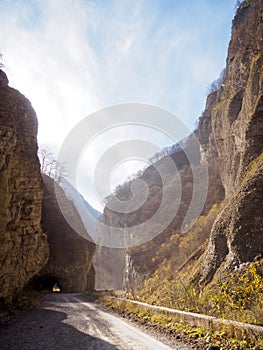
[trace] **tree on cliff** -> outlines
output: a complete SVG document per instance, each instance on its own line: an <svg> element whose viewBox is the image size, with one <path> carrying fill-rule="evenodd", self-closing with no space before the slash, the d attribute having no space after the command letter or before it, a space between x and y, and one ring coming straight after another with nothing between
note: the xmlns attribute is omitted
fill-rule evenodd
<svg viewBox="0 0 263 350"><path fill-rule="evenodd" d="M208 94L212 94L211 93L216 91L222 86L223 86L224 83L226 79L226 69L224 68L221 72L219 78L211 83L209 87L208 88Z"/></svg>
<svg viewBox="0 0 263 350"><path fill-rule="evenodd" d="M3 57L2 53L0 51L0 69L4 67L4 64L2 63Z"/></svg>
<svg viewBox="0 0 263 350"><path fill-rule="evenodd" d="M61 178L65 178L67 175L67 173L64 165L60 164L56 159L54 155L49 149L47 146L43 145L39 148L38 154L40 162L40 168L41 172L47 175L52 178L58 183L60 183L61 179Z"/></svg>
<svg viewBox="0 0 263 350"><path fill-rule="evenodd" d="M244 0L237 0L236 3L235 7L236 9L240 6L243 1Z"/></svg>

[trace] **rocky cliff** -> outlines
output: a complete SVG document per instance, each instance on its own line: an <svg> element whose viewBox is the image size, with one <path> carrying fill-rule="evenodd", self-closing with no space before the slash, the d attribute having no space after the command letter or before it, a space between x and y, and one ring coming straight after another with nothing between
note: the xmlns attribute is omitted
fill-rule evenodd
<svg viewBox="0 0 263 350"><path fill-rule="evenodd" d="M226 77L219 90L208 96L207 108L199 125L200 132L206 133L205 126L210 123L210 132L203 146L208 161L212 158L211 151L217 150L220 166L220 174L226 193L226 205L215 222L211 235L208 249L203 261L202 279L207 282L211 280L218 269L231 269L245 262L251 262L257 257L263 257L263 225L261 204L263 197L263 160L262 156L263 146L263 18L263 6L260 0L252 1L244 1L237 12L232 24L232 37L229 45L226 70Z"/></svg>
<svg viewBox="0 0 263 350"><path fill-rule="evenodd" d="M193 191L191 168L185 159L181 164L182 155L180 150L170 155L178 166L183 190L180 207L174 219L164 232L150 242L129 251L129 261L132 271L126 271L126 276L137 274L144 279L152 275L159 268L159 275L166 273L169 265L174 265L174 272L184 261L199 259L193 272L194 281L208 283L220 272L232 270L243 263L250 262L263 256L263 225L261 203L263 199L263 176L262 172L263 128L263 6L261 0L246 0L239 6L232 25L232 33L225 70L217 90L212 92L207 98L205 111L200 119L196 134L201 145L201 164L206 159L208 163L209 177L209 187L205 206L197 226L188 235L177 237L182 220L187 210ZM154 213L159 204L161 196L161 188L156 175L148 167L141 177L148 185L150 194L145 205L129 217L117 214L105 209L102 219L112 225L125 227L126 224L134 224L146 220ZM119 190L119 197L124 200L129 198L129 187L125 184ZM111 268L105 264L105 271L112 273ZM171 182L179 174L170 174ZM199 183L194 185L202 186L202 178ZM210 208L216 208L214 212L209 212ZM199 162L191 166L199 167ZM190 270L185 274L189 276Z"/></svg>
<svg viewBox="0 0 263 350"><path fill-rule="evenodd" d="M88 288L93 289L95 281L94 282L95 275L92 266L92 260L95 249L95 245L93 244L84 226L79 213L71 200L69 200L61 187L51 178L43 174L44 188L44 194L42 216L42 225L43 231L47 233L50 250L50 256L47 264L34 279L34 282L45 287L50 288L50 282L57 281L64 292L79 292ZM71 218L72 225L81 235L77 233L66 220L60 210L57 200L57 194L60 198L60 203L67 212L67 216Z"/></svg>
<svg viewBox="0 0 263 350"><path fill-rule="evenodd" d="M40 224L43 189L39 163L37 156L37 119L29 101L16 90L9 87L5 73L0 70L0 169L0 287L0 298L5 301L10 301L23 288L30 278L40 270L47 261L49 252L46 235L42 231Z"/></svg>
<svg viewBox="0 0 263 350"><path fill-rule="evenodd" d="M124 288L125 280L124 282L125 260L125 249L117 249L100 246L96 246L96 251L94 257L94 267L96 272L95 289L98 290L120 290Z"/></svg>

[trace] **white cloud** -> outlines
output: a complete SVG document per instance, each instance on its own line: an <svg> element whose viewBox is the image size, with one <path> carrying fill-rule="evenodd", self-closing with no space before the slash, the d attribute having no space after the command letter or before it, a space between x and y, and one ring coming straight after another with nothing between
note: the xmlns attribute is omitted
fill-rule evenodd
<svg viewBox="0 0 263 350"><path fill-rule="evenodd" d="M1 18L1 26L0 37L10 83L17 88L30 99L37 113L39 121L39 143L50 143L58 147L73 126L88 113L95 110L101 105L96 85L97 75L97 67L96 56L86 40L85 29L85 18L81 17L82 7L75 8L73 1L62 1L65 6L61 6L61 1L44 1L41 9L44 19L40 28L25 27L19 23L19 18L25 16L18 12L21 4L17 2L17 8L8 8L9 14ZM23 7L25 14L29 8ZM9 26L10 21L15 25Z"/></svg>
<svg viewBox="0 0 263 350"><path fill-rule="evenodd" d="M222 67L225 54L219 47L226 49L227 39L226 23L230 26L231 11L229 1L225 0L213 4L206 0L179 2L175 1L125 0L98 1L88 0L41 0L37 1L3 0L0 4L0 35L1 49L11 85L18 89L29 98L38 115L39 123L39 144L47 144L57 151L68 133L78 121L90 113L108 105L129 102L140 102L161 106L182 118L191 126L199 115L204 104L204 93L209 81L214 80ZM90 157L90 163L95 164L100 150L95 151ZM224 35L223 40L217 38ZM229 18L225 19L226 11ZM214 36L218 42L213 42Z"/></svg>

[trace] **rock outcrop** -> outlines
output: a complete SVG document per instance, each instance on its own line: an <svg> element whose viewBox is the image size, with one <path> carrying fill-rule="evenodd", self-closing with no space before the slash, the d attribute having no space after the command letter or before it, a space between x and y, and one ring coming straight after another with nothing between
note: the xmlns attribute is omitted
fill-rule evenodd
<svg viewBox="0 0 263 350"><path fill-rule="evenodd" d="M43 231L47 233L50 250L49 260L47 264L34 279L41 283L44 279L48 281L49 276L52 280L56 279L60 286L62 291L67 292L80 292L88 288L92 289L94 286L94 270L92 273L92 260L95 249L95 245L91 241L85 228L78 212L72 201L68 199L62 188L51 178L43 174L44 188L44 194L42 216L42 225ZM57 194L60 198L60 203L67 212L72 221L73 225L81 235L78 234L67 221L61 212L57 200Z"/></svg>
<svg viewBox="0 0 263 350"><path fill-rule="evenodd" d="M47 241L47 237L42 231L40 223L43 192L43 188L37 152L37 121L35 113L29 101L16 90L9 87L7 78L4 72L0 70L0 194L0 298L9 303L15 295L20 292L30 278L42 268L47 261L49 252Z"/></svg>
<svg viewBox="0 0 263 350"><path fill-rule="evenodd" d="M219 158L221 179L225 189L226 197L226 205L214 224L207 252L203 262L202 280L206 282L211 281L218 269L231 269L243 263L252 261L257 257L263 257L263 225L261 205L263 198L263 161L262 157L263 145L263 22L262 14L263 10L262 1L256 0L243 2L239 9L233 21L231 42L229 46L226 70L226 78L219 89L208 97L207 109L200 121L199 129L203 129L209 122L211 126L211 131L204 146L205 154L209 161L212 157L211 153L215 148Z"/></svg>

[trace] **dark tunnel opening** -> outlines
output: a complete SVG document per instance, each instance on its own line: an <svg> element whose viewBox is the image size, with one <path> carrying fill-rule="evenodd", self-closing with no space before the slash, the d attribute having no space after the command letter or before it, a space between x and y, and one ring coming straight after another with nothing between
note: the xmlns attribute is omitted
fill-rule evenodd
<svg viewBox="0 0 263 350"><path fill-rule="evenodd" d="M58 278L56 276L48 275L44 275L42 276L37 276L32 279L30 283L30 287L35 290L40 291L44 290L48 290L52 292L61 292L61 285Z"/></svg>

